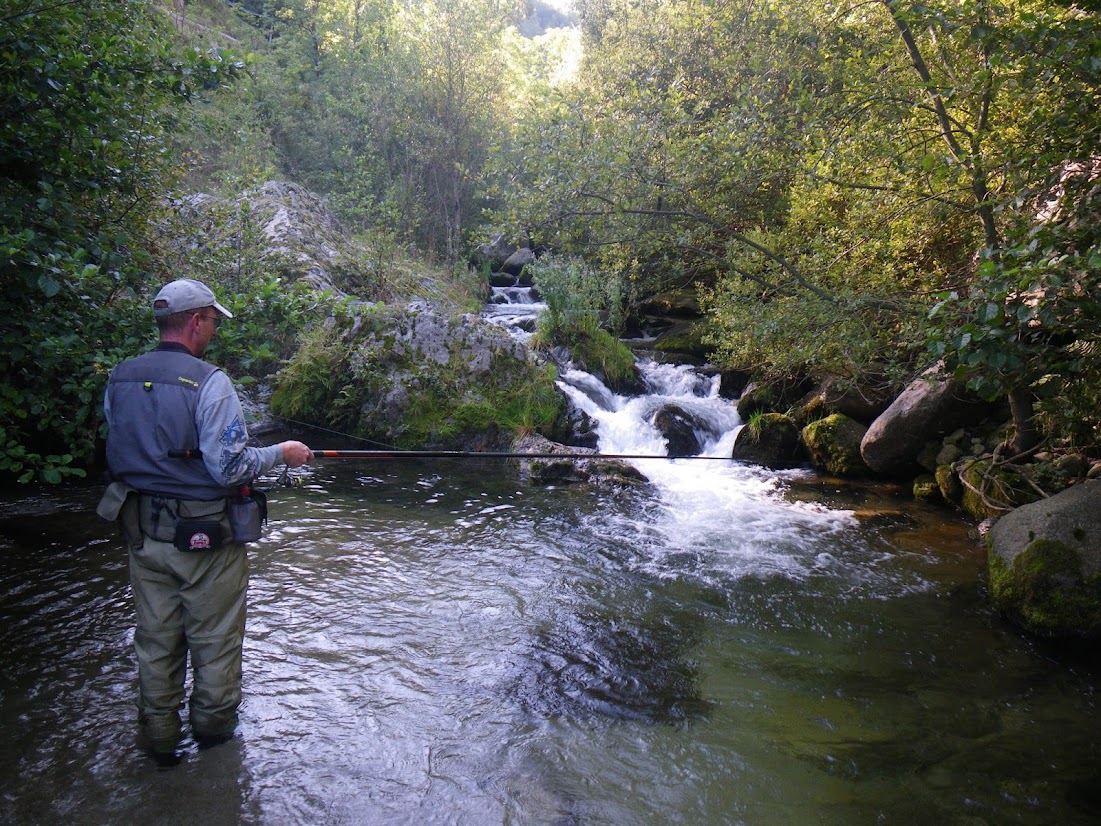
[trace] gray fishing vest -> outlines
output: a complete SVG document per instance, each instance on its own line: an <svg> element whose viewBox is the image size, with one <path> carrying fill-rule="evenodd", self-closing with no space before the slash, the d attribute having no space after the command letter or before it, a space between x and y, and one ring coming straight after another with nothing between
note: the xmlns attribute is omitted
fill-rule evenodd
<svg viewBox="0 0 1101 826"><path fill-rule="evenodd" d="M112 417L107 443L107 463L114 478L141 492L184 499L208 500L226 496L232 491L214 481L201 459L168 458L168 450L199 449L196 415L199 392L206 381L218 368L187 353L169 349L159 349L121 363L112 370L107 389Z"/></svg>

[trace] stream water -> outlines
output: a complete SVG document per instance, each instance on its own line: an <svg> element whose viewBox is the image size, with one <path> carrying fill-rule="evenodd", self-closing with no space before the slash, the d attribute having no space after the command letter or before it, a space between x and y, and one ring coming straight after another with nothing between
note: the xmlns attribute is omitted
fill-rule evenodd
<svg viewBox="0 0 1101 826"><path fill-rule="evenodd" d="M240 738L202 751L188 740L181 764L161 770L135 745L135 672L125 556L110 526L94 517L94 487L9 495L0 504L0 780L0 823L500 824L1087 824L1101 819L1101 718L1097 662L1038 646L1002 623L982 599L983 552L958 514L918 505L888 487L851 487L804 471L774 472L729 461L637 460L650 485L628 493L527 485L514 465L488 460L319 462L297 473L298 487L269 486L272 523L250 552L252 570ZM603 452L662 453L648 419L656 406L673 399L704 421L704 455L723 455L740 423L709 377L689 368L643 362L652 394L636 398L617 397L585 373L565 374L562 388L597 421Z"/></svg>

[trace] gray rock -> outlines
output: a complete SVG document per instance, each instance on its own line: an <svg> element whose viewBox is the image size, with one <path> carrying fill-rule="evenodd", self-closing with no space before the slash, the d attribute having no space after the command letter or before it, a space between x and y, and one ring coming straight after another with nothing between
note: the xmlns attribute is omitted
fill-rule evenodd
<svg viewBox="0 0 1101 826"><path fill-rule="evenodd" d="M637 468L625 461L600 457L592 450L581 447L567 447L537 434L529 434L516 439L511 446L514 453L551 454L529 459L519 459L521 478L526 482L540 484L582 483L604 488L644 488L649 484L644 475ZM561 459L554 458L554 454L562 455ZM575 458L589 455L593 458Z"/></svg>
<svg viewBox="0 0 1101 826"><path fill-rule="evenodd" d="M909 385L882 414L875 419L862 440L861 453L865 463L874 471L881 473L902 473L912 471L917 464L917 457L926 442L936 439L966 423L980 417L985 410L968 395L960 383L942 376L938 367L932 367Z"/></svg>
<svg viewBox="0 0 1101 826"><path fill-rule="evenodd" d="M989 532L991 594L996 606L1010 619L1031 632L1046 636L1095 638L1101 636L1101 481L1085 481L1049 498L1019 507L1000 519Z"/></svg>
<svg viewBox="0 0 1101 826"><path fill-rule="evenodd" d="M501 264L501 271L520 277L521 272L526 265L532 263L535 259L535 255L531 249L525 247L518 250L511 255Z"/></svg>

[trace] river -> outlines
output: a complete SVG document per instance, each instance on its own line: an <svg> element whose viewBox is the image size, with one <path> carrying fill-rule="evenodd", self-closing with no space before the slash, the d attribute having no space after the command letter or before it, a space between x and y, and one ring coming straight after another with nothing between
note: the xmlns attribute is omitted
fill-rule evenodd
<svg viewBox="0 0 1101 826"><path fill-rule="evenodd" d="M888 486L851 486L801 470L778 473L723 460L636 460L649 484L629 492L528 484L511 462L450 460L322 461L296 472L293 488L266 478L273 518L253 548L240 737L222 746L200 751L188 738L180 765L159 769L135 744L136 673L125 556L110 526L94 517L94 486L9 494L0 502L0 581L1 823L492 824L1087 824L1101 818L1097 663L1024 638L989 610L983 597L984 554L961 515L917 503ZM678 400L711 423L702 455L722 455L740 424L707 375L647 361L650 397L618 398L583 374L565 375L562 387L596 418L604 452L649 452L656 436L644 422L662 398Z"/></svg>

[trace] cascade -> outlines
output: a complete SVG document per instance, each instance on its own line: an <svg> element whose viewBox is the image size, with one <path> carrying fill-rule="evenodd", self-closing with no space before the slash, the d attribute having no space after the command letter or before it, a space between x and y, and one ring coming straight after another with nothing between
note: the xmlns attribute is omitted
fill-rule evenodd
<svg viewBox="0 0 1101 826"><path fill-rule="evenodd" d="M832 509L818 503L791 501L784 496L784 482L808 473L804 470L779 471L737 462L698 462L687 458L664 461L632 460L653 486L658 496L645 525L617 525L617 531L639 531L639 567L660 575L683 576L686 554L697 560L697 574L708 581L730 581L730 577L779 575L796 581L841 564L827 548L837 535L857 524L851 511ZM593 421L600 453L668 456L668 442L653 422L662 409L676 409L686 414L701 448L696 455L714 457L730 456L738 430L743 426L734 401L719 396L720 378L714 370L693 365L662 363L649 355L638 355L637 364L647 392L640 395L621 395L608 388L598 377L576 368L563 371L557 384L571 403ZM497 288L484 317L527 340L543 305L522 287ZM525 324L519 327L512 322L519 317Z"/></svg>

